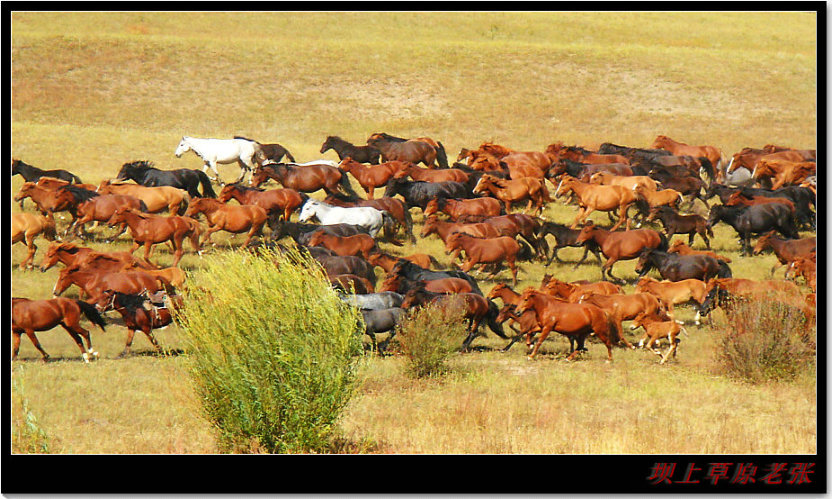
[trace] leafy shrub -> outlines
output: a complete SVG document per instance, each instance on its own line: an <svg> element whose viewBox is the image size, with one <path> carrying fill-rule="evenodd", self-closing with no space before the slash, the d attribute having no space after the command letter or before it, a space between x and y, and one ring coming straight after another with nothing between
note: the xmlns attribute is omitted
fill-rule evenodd
<svg viewBox="0 0 832 499"><path fill-rule="evenodd" d="M233 452L267 452L271 453L326 452L334 436L334 425L354 391L358 356L361 352L360 314L337 298L316 261L294 251L285 255L264 251L255 255L242 250L205 257L205 268L193 276L180 313L188 357L186 370L201 402L204 414L217 430L220 448Z"/></svg>
<svg viewBox="0 0 832 499"><path fill-rule="evenodd" d="M730 313L726 314L727 326L719 334L717 343L719 363L727 374L755 383L768 380L792 380L800 374L810 372L814 367L816 351L816 325L807 323L801 310L776 300L759 299L755 300L733 300Z"/></svg>
<svg viewBox="0 0 832 499"><path fill-rule="evenodd" d="M415 377L426 377L443 373L448 370L446 362L453 353L458 351L467 334L463 307L453 298L441 304L429 304L408 314L402 322L400 332L396 337L408 362L408 372Z"/></svg>

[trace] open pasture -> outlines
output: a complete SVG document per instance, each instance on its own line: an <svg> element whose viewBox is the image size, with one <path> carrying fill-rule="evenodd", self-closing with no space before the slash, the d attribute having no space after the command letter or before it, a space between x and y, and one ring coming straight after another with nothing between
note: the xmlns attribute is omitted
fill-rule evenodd
<svg viewBox="0 0 832 499"><path fill-rule="evenodd" d="M283 144L299 162L338 158L334 151L318 153L327 135L337 135L359 146L374 132L441 140L452 163L460 149L491 141L522 151L541 151L555 141L595 148L603 142L647 148L659 133L692 144L716 144L728 157L742 148L774 143L797 148L816 148L816 17L810 13L394 13L13 13L12 18L12 154L41 169L67 169L89 184L114 177L123 163L149 159L160 169L202 168L196 155L173 156L181 136L229 138L236 135ZM710 328L692 326L693 309L681 306L677 317L687 322L676 360L660 367L650 352L613 349L614 363L605 365L606 350L599 342L588 342L589 353L573 364L561 362L570 348L565 338L554 333L533 362L527 361L522 343L501 354L505 342L484 327L472 350L453 359L454 373L440 380L413 380L404 375L402 358L367 355L362 364L363 385L342 420L343 435L354 444L348 451L398 453L812 453L816 451L816 380L748 385L719 374ZM114 320L104 333L84 322L102 359L87 366L80 361L77 347L60 327L38 335L55 362L45 364L25 337L12 375L21 379L30 408L49 437L51 453L215 453L211 429L200 419L179 366L183 358L176 324L155 334L171 356L156 356L144 335L136 334L133 357L118 360L127 331ZM734 277L764 279L777 260L770 252L755 257L741 256L734 230L718 223L710 249L731 258ZM49 299L60 265L45 272L18 270L27 250L19 243L11 251L12 296ZM600 279L598 263L591 254L582 266L520 262L517 289L538 285L545 272L566 281ZM446 266L450 260L436 235L415 242L380 245L394 256L428 252ZM549 221L571 225L577 208L555 199L541 213ZM217 232L205 256L242 244L244 236ZM86 245L101 251L128 251L131 240L125 235L112 244L99 237ZM618 262L613 273L627 281L625 292L633 291L635 260ZM188 243L180 266L189 272L201 268ZM151 260L165 267L173 262L171 251L160 245ZM505 269L491 282L476 276L485 294L498 282L512 283ZM577 261L584 249L566 248L558 256L568 262ZM236 165L218 166L223 180L240 174ZM607 215L596 211L588 219L609 228ZM417 234L425 221L420 210L412 210ZM36 267L49 244L39 237ZM12 176L11 191L16 193L24 181ZM698 200L693 211L707 217L706 207ZM111 236L116 229L100 227L90 231ZM69 223L57 217L59 232ZM693 248L705 249L698 236ZM64 294L76 298L77 287ZM722 313L713 313L719 328Z"/></svg>

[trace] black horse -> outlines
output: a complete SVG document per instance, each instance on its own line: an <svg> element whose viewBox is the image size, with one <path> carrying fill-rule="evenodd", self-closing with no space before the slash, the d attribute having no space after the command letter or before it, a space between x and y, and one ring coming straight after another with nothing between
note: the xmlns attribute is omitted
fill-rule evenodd
<svg viewBox="0 0 832 499"><path fill-rule="evenodd" d="M386 185L384 197L393 197L398 194L402 196L408 209L412 207L420 207L423 211L429 201L438 197L471 199L475 197L472 192L465 183L451 181L437 182L412 181L405 178L397 179L393 178Z"/></svg>
<svg viewBox="0 0 832 499"><path fill-rule="evenodd" d="M725 204L734 192L740 191L740 188L725 185L715 182L711 182L707 188L704 195L705 199L710 199L717 195L722 203Z"/></svg>
<svg viewBox="0 0 832 499"><path fill-rule="evenodd" d="M713 231L704 218L699 215L695 214L686 215L680 214L668 206L659 206L651 210L650 214L646 220L650 221L655 219L659 219L664 227L667 239L670 240L674 234L688 234L688 245L692 246L695 234L699 234L704 241L708 250L710 250L710 242L708 236L714 237Z"/></svg>
<svg viewBox="0 0 832 499"><path fill-rule="evenodd" d="M545 240L545 235L552 235L555 239L555 244L552 248L552 253L545 265L549 266L555 260L562 264L567 263L558 258L558 250L567 247L584 247L584 253L582 257L574 266L575 269L586 260L589 252L592 252L598 260L598 264L603 264L600 255L600 249L595 241L590 239L584 242L577 242L577 238L581 231L576 229L572 229L564 225L558 223L542 221L536 235L538 239Z"/></svg>
<svg viewBox="0 0 832 499"><path fill-rule="evenodd" d="M278 217L274 216L268 218L268 223L271 230L271 239L275 241L287 236L291 237L297 244L305 245L311 237L314 232L320 230L332 235L343 237L370 233L366 227L346 223L325 225L298 223L281 220Z"/></svg>
<svg viewBox="0 0 832 499"><path fill-rule="evenodd" d="M747 197L755 196L772 197L781 197L792 201L795 206L796 215L798 223L808 227L812 230L816 230L816 217L812 210L816 208L816 198L813 192L808 188L794 185L782 187L774 191L765 189L745 187L740 188L741 193Z"/></svg>
<svg viewBox="0 0 832 499"><path fill-rule="evenodd" d="M255 140L240 136L234 136L234 139L238 139L247 140L251 142L255 142L259 147L255 155L255 159L259 165L269 160L278 163L282 160L284 156L289 159L293 164L297 161L286 148L279 144L275 143L263 144Z"/></svg>
<svg viewBox="0 0 832 499"><path fill-rule="evenodd" d="M707 281L714 277L724 278L733 276L731 270L727 263L706 255L681 255L649 248L642 251L640 255L635 269L640 278L644 276L655 267L664 279L675 282L687 279L695 279Z"/></svg>
<svg viewBox="0 0 832 499"><path fill-rule="evenodd" d="M208 176L203 171L188 169L180 169L167 171L154 168L152 162L146 161L137 161L129 163L124 163L116 178L122 180L130 179L141 185L149 187L170 186L185 190L192 197L207 197L216 198ZM197 190L200 183L202 187L202 194Z"/></svg>
<svg viewBox="0 0 832 499"><path fill-rule="evenodd" d="M82 183L81 179L77 176L68 171L60 169L50 170L43 170L28 164L18 159L12 159L12 176L20 174L26 182L36 182L42 177L46 177L55 178L69 182L78 184ZM23 209L25 199L21 199L18 205Z"/></svg>
<svg viewBox="0 0 832 499"><path fill-rule="evenodd" d="M322 154L331 149L335 151L338 155L341 161L348 157L360 163L379 164L381 151L371 146L356 146L337 136L328 136L322 146L320 152Z"/></svg>
<svg viewBox="0 0 832 499"><path fill-rule="evenodd" d="M762 234L772 230L776 230L785 237L798 240L799 236L795 219L789 206L778 203L768 203L759 205L734 207L719 205L712 207L709 214L707 225L711 227L719 221L723 221L734 228L741 240L742 250L745 254L751 255L750 238L752 234Z"/></svg>
<svg viewBox="0 0 832 499"><path fill-rule="evenodd" d="M439 141L435 141L436 144L435 148L437 152L436 160L440 168L449 168L449 165L447 157L446 151L443 144ZM382 132L377 134L379 136L386 140L394 142L406 142L412 139L408 139L394 136L386 133Z"/></svg>
<svg viewBox="0 0 832 499"><path fill-rule="evenodd" d="M451 277L464 279L471 285L473 293L483 295L475 279L466 273L459 270L437 271L426 269L406 260L399 260L390 271L390 275L398 275L412 281L419 281L443 279Z"/></svg>

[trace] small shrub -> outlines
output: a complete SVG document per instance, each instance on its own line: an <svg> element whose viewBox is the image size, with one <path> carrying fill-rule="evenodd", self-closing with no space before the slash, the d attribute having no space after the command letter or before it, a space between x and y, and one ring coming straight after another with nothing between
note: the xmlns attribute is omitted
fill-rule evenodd
<svg viewBox="0 0 832 499"><path fill-rule="evenodd" d="M204 414L217 430L220 448L231 452L284 453L329 451L333 436L334 425L354 391L358 359L361 352L361 338L357 330L361 315L337 297L315 261L296 252L285 255L264 251L256 255L241 250L206 257L204 270L194 275L181 312L188 361L186 368L202 406Z"/></svg>
<svg viewBox="0 0 832 499"><path fill-rule="evenodd" d="M467 335L463 307L454 299L450 299L441 304L429 304L410 313L402 322L400 332L396 337L407 360L409 373L415 377L426 377L440 374L448 370L446 362L453 353L459 350L461 344Z"/></svg>
<svg viewBox="0 0 832 499"><path fill-rule="evenodd" d="M717 342L719 363L725 372L731 376L756 383L768 380L792 380L814 368L816 349L816 324L807 324L802 311L776 300L735 300L731 305L731 313L726 314L727 327L721 331Z"/></svg>

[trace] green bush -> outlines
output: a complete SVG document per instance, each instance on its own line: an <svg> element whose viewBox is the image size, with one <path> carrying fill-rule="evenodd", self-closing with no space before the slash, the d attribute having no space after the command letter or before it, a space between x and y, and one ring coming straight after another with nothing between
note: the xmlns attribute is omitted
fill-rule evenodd
<svg viewBox="0 0 832 499"><path fill-rule="evenodd" d="M440 374L448 370L447 361L454 352L458 351L467 334L463 307L453 298L439 304L429 304L408 314L402 322L397 338L402 352L407 359L408 371L413 377L426 377Z"/></svg>
<svg viewBox="0 0 832 499"><path fill-rule="evenodd" d="M734 299L733 303L729 304L731 312L726 315L727 327L720 331L717 343L718 351L717 356L721 366L728 375L755 383L770 380L794 380L798 375L811 372L815 368L816 340L817 329L815 324L808 324L802 310L772 299L740 300Z"/></svg>
<svg viewBox="0 0 832 499"><path fill-rule="evenodd" d="M205 415L217 430L220 449L232 452L266 452L273 453L326 452L333 440L335 423L354 391L358 360L362 350L358 327L361 320L358 311L345 305L335 294L315 261L294 251L286 255L263 251L256 255L239 250L206 257L204 268L192 276L180 315L184 332L187 356L186 368Z"/></svg>

